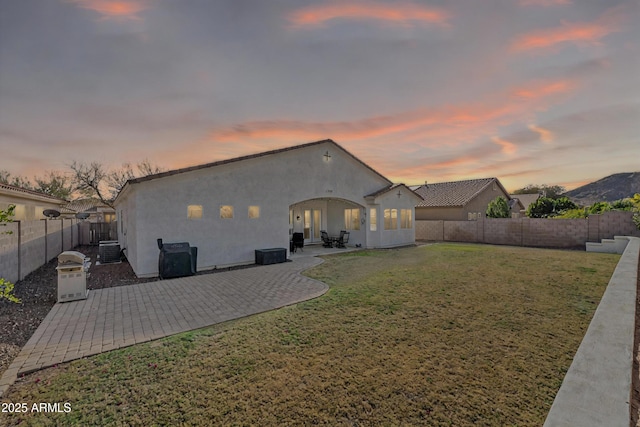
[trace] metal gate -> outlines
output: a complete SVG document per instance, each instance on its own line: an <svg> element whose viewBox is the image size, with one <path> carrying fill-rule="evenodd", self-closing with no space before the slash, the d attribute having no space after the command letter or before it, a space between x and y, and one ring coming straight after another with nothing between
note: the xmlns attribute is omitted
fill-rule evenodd
<svg viewBox="0 0 640 427"><path fill-rule="evenodd" d="M111 240L117 240L116 226L116 222L108 223L100 222L102 223L90 223L90 245L97 245L100 241Z"/></svg>

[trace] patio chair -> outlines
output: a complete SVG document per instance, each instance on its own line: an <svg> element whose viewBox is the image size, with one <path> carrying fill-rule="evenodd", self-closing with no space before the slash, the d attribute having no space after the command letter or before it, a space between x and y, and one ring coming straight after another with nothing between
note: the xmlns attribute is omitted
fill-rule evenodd
<svg viewBox="0 0 640 427"><path fill-rule="evenodd" d="M341 248L346 248L346 244L347 244L349 240L350 232L342 232L341 230L340 236L337 242L336 243L336 247Z"/></svg>
<svg viewBox="0 0 640 427"><path fill-rule="evenodd" d="M321 238L323 242L323 247L328 248L332 248L333 246L333 242L326 231L321 231Z"/></svg>
<svg viewBox="0 0 640 427"><path fill-rule="evenodd" d="M294 250L292 251L296 252L299 247L303 252L304 241L304 237L303 233L299 232L294 232L292 236L292 241Z"/></svg>

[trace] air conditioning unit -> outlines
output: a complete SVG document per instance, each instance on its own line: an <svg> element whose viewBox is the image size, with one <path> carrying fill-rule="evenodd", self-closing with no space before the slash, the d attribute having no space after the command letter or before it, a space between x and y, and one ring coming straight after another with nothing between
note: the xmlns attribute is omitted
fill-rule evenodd
<svg viewBox="0 0 640 427"><path fill-rule="evenodd" d="M101 264L115 263L120 261L120 246L117 241L99 241L99 260Z"/></svg>

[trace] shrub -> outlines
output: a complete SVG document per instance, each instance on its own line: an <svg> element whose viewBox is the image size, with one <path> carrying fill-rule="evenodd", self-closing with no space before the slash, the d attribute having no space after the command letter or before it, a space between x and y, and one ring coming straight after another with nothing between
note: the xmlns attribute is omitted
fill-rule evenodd
<svg viewBox="0 0 640 427"><path fill-rule="evenodd" d="M0 300L5 299L11 302L18 303L22 301L13 294L14 288L14 284L0 277Z"/></svg>
<svg viewBox="0 0 640 427"><path fill-rule="evenodd" d="M554 215L554 200L550 198L546 197L541 197L534 202L530 204L528 208L526 213L528 217L533 218L546 218Z"/></svg>
<svg viewBox="0 0 640 427"><path fill-rule="evenodd" d="M560 213L562 213L569 210L577 209L579 207L567 197L560 197L554 201L554 208L555 212Z"/></svg>
<svg viewBox="0 0 640 427"><path fill-rule="evenodd" d="M506 218L510 217L510 210L506 199L502 196L498 196L493 200L489 202L486 212L487 217L492 218Z"/></svg>
<svg viewBox="0 0 640 427"><path fill-rule="evenodd" d="M585 209L577 208L576 209L572 209L566 210L560 214L552 218L557 219L581 219L589 217Z"/></svg>
<svg viewBox="0 0 640 427"><path fill-rule="evenodd" d="M13 295L14 284L0 277L0 300L5 299L12 302L17 303L21 303L20 299ZM9 205L8 210L0 210L0 225L4 226L8 223L13 221L12 216L14 215L15 205ZM3 233L9 234L12 232L10 231L6 231Z"/></svg>

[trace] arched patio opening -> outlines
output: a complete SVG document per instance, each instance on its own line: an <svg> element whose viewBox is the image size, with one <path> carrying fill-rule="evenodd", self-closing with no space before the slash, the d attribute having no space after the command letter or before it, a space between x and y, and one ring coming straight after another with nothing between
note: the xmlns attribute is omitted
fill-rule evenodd
<svg viewBox="0 0 640 427"><path fill-rule="evenodd" d="M366 210L364 206L349 200L338 198L314 198L292 204L289 208L289 232L290 236L295 232L304 233L305 245L322 243L321 231L325 231L331 236L338 236L342 230L350 232L349 241L350 245L360 244L365 246L366 240L366 230L365 226Z"/></svg>

